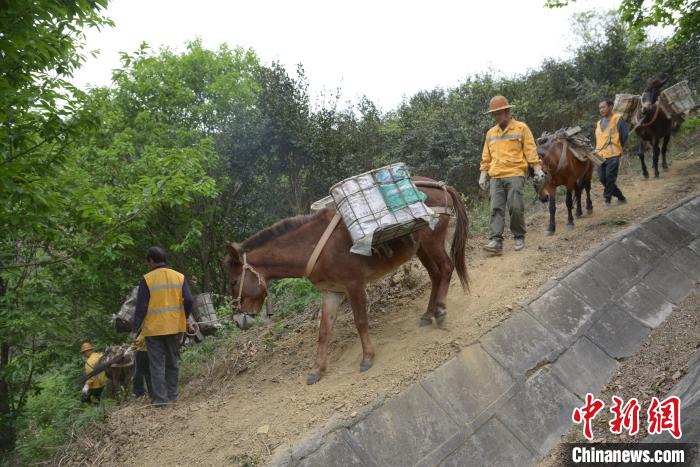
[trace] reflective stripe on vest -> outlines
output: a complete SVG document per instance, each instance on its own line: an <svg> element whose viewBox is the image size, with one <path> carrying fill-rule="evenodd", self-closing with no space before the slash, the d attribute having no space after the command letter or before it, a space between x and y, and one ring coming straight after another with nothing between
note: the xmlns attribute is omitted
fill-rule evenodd
<svg viewBox="0 0 700 467"><path fill-rule="evenodd" d="M520 139L522 138L522 134L506 134L502 135L497 135L489 137L488 140L490 142L495 140L516 139Z"/></svg>
<svg viewBox="0 0 700 467"><path fill-rule="evenodd" d="M154 314L164 312L183 310L184 312L184 308L181 306L166 306L168 307L164 307L155 309L151 309L147 311L147 314Z"/></svg>
<svg viewBox="0 0 700 467"><path fill-rule="evenodd" d="M150 298L141 333L144 336L153 336L174 334L185 332L186 324L182 289L184 282L184 275L167 267L160 267L145 275L144 279L149 290Z"/></svg>

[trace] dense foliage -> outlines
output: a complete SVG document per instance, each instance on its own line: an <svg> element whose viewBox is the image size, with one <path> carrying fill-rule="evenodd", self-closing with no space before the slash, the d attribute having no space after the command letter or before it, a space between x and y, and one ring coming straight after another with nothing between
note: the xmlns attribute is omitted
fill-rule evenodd
<svg viewBox="0 0 700 467"><path fill-rule="evenodd" d="M71 73L81 62L82 29L110 24L101 14L107 1L6 1L0 12L0 98L0 298L0 450L16 452L23 460L51 455L50 450L37 451L37 445L59 447L66 431L101 416L99 411L80 412L72 379L80 373L79 342L90 339L97 347L124 340L111 329L110 318L145 269L143 256L148 246L159 244L171 252L173 266L187 274L195 291L228 292L219 264L227 242L243 238L280 217L306 212L313 201L326 195L330 185L347 176L393 161L407 161L415 173L449 181L470 199L477 198L476 185L483 134L491 123L483 113L492 94L503 93L516 105L516 117L527 122L535 133L578 124L591 133L600 97L622 92L640 92L647 77L663 73L673 82L686 78L696 90L700 73L700 44L696 36L686 41L637 42L616 15L580 15L574 25L580 44L570 60L547 60L537 69L516 77L472 76L454 88L421 91L386 113L366 98L344 108L336 95L325 96L321 105L310 95L303 67L291 71L276 63L262 64L253 51L223 46L210 51L194 40L180 53L150 49L146 44L123 58L110 87L83 91L70 86ZM274 289L290 313L304 308L315 296L306 283L280 282Z"/></svg>
<svg viewBox="0 0 700 467"><path fill-rule="evenodd" d="M650 1L640 0L621 0L618 10L620 20L628 26L630 35L635 42L640 42L646 37L648 28L652 26L661 26L673 29L672 42L676 44L691 40L697 39L700 29L700 0L654 0ZM552 8L564 7L577 0L545 0L545 6Z"/></svg>

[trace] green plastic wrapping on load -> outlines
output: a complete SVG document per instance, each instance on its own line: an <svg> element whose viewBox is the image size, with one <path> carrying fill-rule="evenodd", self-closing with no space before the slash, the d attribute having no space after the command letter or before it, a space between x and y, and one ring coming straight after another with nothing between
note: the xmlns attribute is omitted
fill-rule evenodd
<svg viewBox="0 0 700 467"><path fill-rule="evenodd" d="M388 183L380 184L379 188L388 208L392 213L416 202L422 202L427 199L427 195L417 189L411 180L407 178L394 183Z"/></svg>

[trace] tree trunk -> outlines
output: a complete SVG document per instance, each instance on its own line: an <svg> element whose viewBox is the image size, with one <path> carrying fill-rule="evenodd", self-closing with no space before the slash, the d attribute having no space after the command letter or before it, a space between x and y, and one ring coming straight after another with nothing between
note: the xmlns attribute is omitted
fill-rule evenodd
<svg viewBox="0 0 700 467"><path fill-rule="evenodd" d="M10 399L9 383L4 377L0 377L0 452L7 452L13 450L15 445L15 426ZM10 346L8 342L2 342L0 345L0 374L4 375L4 371L9 363Z"/></svg>
<svg viewBox="0 0 700 467"><path fill-rule="evenodd" d="M0 345L0 452L7 452L13 450L15 446L15 429L14 416L10 399L10 388L9 383L5 378L5 371L9 363L10 355L10 346L9 342L1 342ZM2 277L0 277L0 298L6 294L6 283Z"/></svg>

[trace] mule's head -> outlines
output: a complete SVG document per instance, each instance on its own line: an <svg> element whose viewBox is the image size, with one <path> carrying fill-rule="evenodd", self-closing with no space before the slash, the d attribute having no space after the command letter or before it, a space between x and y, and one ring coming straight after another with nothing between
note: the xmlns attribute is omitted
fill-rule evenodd
<svg viewBox="0 0 700 467"><path fill-rule="evenodd" d="M251 265L247 261L246 254L235 244L229 244L227 247L227 254L223 261L223 266L228 275L231 288L233 301L232 303L233 313L243 313L248 317L252 317L258 314L262 307L268 292L267 287L267 281L265 277Z"/></svg>
<svg viewBox="0 0 700 467"><path fill-rule="evenodd" d="M665 83L667 79L649 79L647 82L646 87L643 94L641 99L642 105L642 110L645 112L649 112L651 109L653 104L657 101L659 97L661 92L661 88Z"/></svg>
<svg viewBox="0 0 700 467"><path fill-rule="evenodd" d="M553 142L549 142L537 147L538 155L541 161L541 166L545 176L544 180L535 186L538 198L543 203L548 202L550 196L553 196L555 188L552 184L552 174L557 169L559 153L555 150L556 146Z"/></svg>
<svg viewBox="0 0 700 467"><path fill-rule="evenodd" d="M128 365L133 362L133 350L130 346L126 345L120 345L122 346L113 347L110 352L110 359L114 359L114 364L123 365Z"/></svg>

